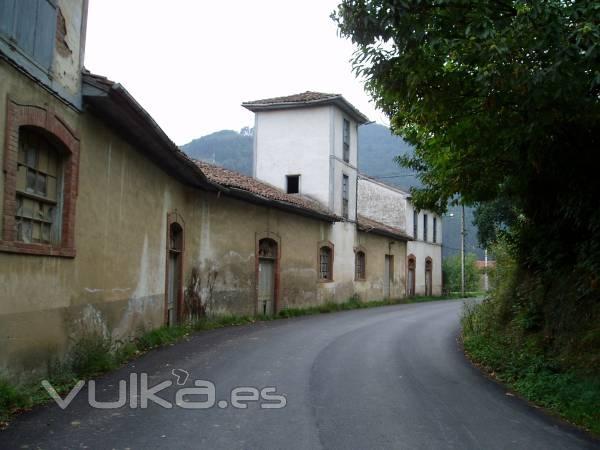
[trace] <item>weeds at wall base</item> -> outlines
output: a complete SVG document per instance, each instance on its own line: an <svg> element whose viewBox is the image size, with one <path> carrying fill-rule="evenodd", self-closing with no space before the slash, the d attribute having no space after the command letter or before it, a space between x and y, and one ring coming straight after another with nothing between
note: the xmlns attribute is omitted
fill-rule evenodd
<svg viewBox="0 0 600 450"><path fill-rule="evenodd" d="M139 330L138 337L126 342L115 341L109 338L93 334L82 335L72 346L72 350L63 361L51 361L47 368L47 378L59 394L63 395L70 391L78 380L90 378L116 369L131 360L152 349L175 343L194 333L219 328L252 324L256 322L351 310L377 307L405 303L414 303L459 298L458 294L443 297L415 297L406 299L363 302L356 296L343 303L326 303L320 306L304 308L288 308L281 311L275 316L250 316L228 315L204 318L182 325L171 327L163 327L148 331ZM48 402L50 398L38 380L17 384L11 383L7 377L0 376L0 429L6 426L9 419L14 414Z"/></svg>

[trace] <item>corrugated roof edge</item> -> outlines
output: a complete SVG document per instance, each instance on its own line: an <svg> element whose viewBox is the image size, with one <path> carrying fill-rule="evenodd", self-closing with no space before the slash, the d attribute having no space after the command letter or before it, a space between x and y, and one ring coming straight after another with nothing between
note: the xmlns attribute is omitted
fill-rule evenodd
<svg viewBox="0 0 600 450"><path fill-rule="evenodd" d="M136 116L137 120L146 126L147 130L154 136L154 141L159 144L165 157L173 156L173 161L162 161L168 164L170 162L174 163L173 170L179 169L179 174L185 182L212 190L225 190L227 189L210 181L193 160L184 153L168 136L151 116L121 84L114 82L103 76L92 73L84 69L82 73L84 86L83 91L83 98L91 103L96 103L91 99L101 97L100 93L104 93L104 97L115 100L122 100ZM95 88L98 92L86 89L85 85ZM120 107L117 103L114 113L115 115ZM126 126L124 119L122 124Z"/></svg>

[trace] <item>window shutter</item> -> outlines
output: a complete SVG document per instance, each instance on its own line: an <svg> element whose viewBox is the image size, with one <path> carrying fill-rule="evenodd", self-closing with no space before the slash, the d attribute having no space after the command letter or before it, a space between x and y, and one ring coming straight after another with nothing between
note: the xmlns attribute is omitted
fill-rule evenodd
<svg viewBox="0 0 600 450"><path fill-rule="evenodd" d="M16 2L15 13L16 18L15 29L15 38L19 47L27 53L33 56L35 37L35 33L36 19L39 0L19 0Z"/></svg>
<svg viewBox="0 0 600 450"><path fill-rule="evenodd" d="M38 0L38 9L36 27L34 50L33 55L37 62L46 68L50 68L52 61L55 44L55 40L57 19L57 13L56 8L52 3L47 0Z"/></svg>
<svg viewBox="0 0 600 450"><path fill-rule="evenodd" d="M15 4L16 0L0 0L0 33L1 33L9 37L13 37L14 25L14 16Z"/></svg>

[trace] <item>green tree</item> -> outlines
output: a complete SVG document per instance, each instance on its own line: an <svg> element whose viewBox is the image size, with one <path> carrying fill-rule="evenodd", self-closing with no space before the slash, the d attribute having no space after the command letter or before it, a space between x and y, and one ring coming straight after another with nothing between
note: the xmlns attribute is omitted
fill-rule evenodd
<svg viewBox="0 0 600 450"><path fill-rule="evenodd" d="M459 254L444 259L442 268L444 289L453 292L461 292L461 258ZM480 291L480 272L476 266L476 255L470 253L465 256L465 289L467 292Z"/></svg>
<svg viewBox="0 0 600 450"><path fill-rule="evenodd" d="M496 243L503 238L510 240L510 230L517 226L520 214L513 204L509 202L504 198L499 198L492 201L477 204L473 216L473 224L476 225L479 244L482 248L488 248Z"/></svg>
<svg viewBox="0 0 600 450"><path fill-rule="evenodd" d="M524 335L538 332L544 355L563 355L556 360L567 361L565 355L584 354L581 343L600 342L600 179L597 162L600 148L600 8L597 1L564 0L343 0L333 15L342 36L349 37L357 47L353 66L378 106L389 116L392 129L415 147L414 154L397 158L402 165L417 171L424 186L411 190L416 207L444 211L448 203L462 199L467 205L487 204L490 209L479 218L489 226L488 238L501 240L514 259L516 269L510 272L511 280L496 280L508 288L498 295L501 329L521 330Z"/></svg>
<svg viewBox="0 0 600 450"><path fill-rule="evenodd" d="M467 205L500 200L520 212L520 218L511 229L514 250L518 265L548 290L559 274L576 274L567 284L580 298L600 298L600 209L598 205L600 178L596 161L600 147L600 9L597 2L564 0L368 0L344 0L333 15L343 36L351 38L357 48L354 58L355 72L366 80L366 88L378 105L390 118L392 129L415 147L414 155L400 157L398 162L418 172L424 187L412 190L417 207L443 211L448 203L460 197Z"/></svg>

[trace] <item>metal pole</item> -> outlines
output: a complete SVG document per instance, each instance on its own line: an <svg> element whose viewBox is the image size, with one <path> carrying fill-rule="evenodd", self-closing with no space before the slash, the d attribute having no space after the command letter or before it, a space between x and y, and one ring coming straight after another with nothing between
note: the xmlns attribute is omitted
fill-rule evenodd
<svg viewBox="0 0 600 450"><path fill-rule="evenodd" d="M465 215L464 204L461 204L461 294L463 298L465 295L465 232Z"/></svg>
<svg viewBox="0 0 600 450"><path fill-rule="evenodd" d="M484 266L485 270L484 281L484 290L486 293L489 289L488 272L488 252L486 247L484 250Z"/></svg>

